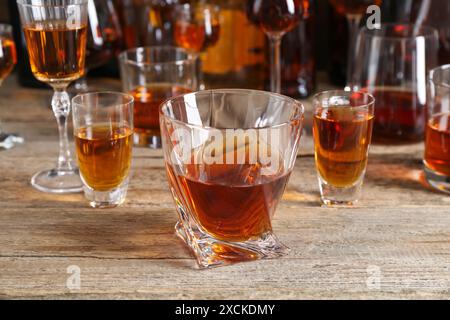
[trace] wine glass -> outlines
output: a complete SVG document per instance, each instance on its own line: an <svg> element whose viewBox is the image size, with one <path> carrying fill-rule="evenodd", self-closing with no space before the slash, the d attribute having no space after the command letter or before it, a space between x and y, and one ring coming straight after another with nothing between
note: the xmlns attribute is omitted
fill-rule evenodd
<svg viewBox="0 0 450 320"><path fill-rule="evenodd" d="M17 61L16 49L15 44L13 40L12 33L12 26L7 24L0 24L0 88L2 83L8 76L12 71ZM10 149L14 147L17 143L23 143L23 138L17 136L12 134L4 133L0 126L0 150L5 149Z"/></svg>
<svg viewBox="0 0 450 320"><path fill-rule="evenodd" d="M58 124L59 134L59 156L56 168L37 173L32 177L31 184L40 191L52 193L61 193L78 192L82 190L82 184L78 169L73 161L69 145L67 129L67 119L70 113L71 106L69 96L66 90L69 84L83 76L85 71L85 57L87 34L87 0L17 0L29 55L32 72L37 79L49 85L53 88L52 108Z"/></svg>
<svg viewBox="0 0 450 320"><path fill-rule="evenodd" d="M177 45L187 50L197 53L201 55L209 48L213 46L218 42L220 35L220 26L219 7L215 5L200 3L196 3L194 4L182 4L175 6L174 15L176 18L174 29L174 40ZM201 90L205 88L201 71L201 59L199 59L199 75L198 73L199 87Z"/></svg>
<svg viewBox="0 0 450 320"><path fill-rule="evenodd" d="M354 68L353 68L355 61L355 47L356 43L361 20L363 16L366 11L368 6L373 5L381 5L382 0L329 0L331 4L335 9L337 13L346 17L348 28L349 35L348 42L347 65L347 73L346 71L347 84L345 88L346 91L350 91L355 90L355 85L352 81L353 72Z"/></svg>
<svg viewBox="0 0 450 320"><path fill-rule="evenodd" d="M270 46L271 72L271 92L281 93L281 69L280 52L281 40L284 34L290 31L299 23L303 10L303 0L254 0L252 10L253 20L258 21L261 28L269 38Z"/></svg>
<svg viewBox="0 0 450 320"><path fill-rule="evenodd" d="M75 85L75 89L81 91L87 91L89 90L86 78L88 71L101 66L105 64L117 55L120 51L122 43L122 32L116 9L112 0L88 0L88 32L85 69L85 76L76 81Z"/></svg>

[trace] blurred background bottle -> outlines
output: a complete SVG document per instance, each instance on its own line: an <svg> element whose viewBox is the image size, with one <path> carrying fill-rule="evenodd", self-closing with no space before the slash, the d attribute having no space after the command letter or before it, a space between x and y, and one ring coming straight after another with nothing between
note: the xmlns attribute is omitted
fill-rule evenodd
<svg viewBox="0 0 450 320"><path fill-rule="evenodd" d="M303 0L303 9L304 7L303 17L300 21L297 27L284 35L281 46L281 68L282 94L290 96L294 98L304 98L312 94L315 90L316 72L316 9L316 0ZM270 75L266 71L266 89L269 89L270 79ZM267 65L266 70L271 70Z"/></svg>

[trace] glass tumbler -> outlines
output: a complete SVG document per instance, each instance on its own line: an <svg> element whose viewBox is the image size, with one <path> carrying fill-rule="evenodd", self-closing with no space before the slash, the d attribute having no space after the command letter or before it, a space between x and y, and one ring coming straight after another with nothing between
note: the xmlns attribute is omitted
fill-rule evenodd
<svg viewBox="0 0 450 320"><path fill-rule="evenodd" d="M427 91L427 77L430 70L437 66L438 50L438 34L434 28L416 25L400 24L381 24L380 29L369 30L366 26L359 34L353 82L357 89L373 94L376 100L373 134L374 142L384 144L403 144L419 142L423 141L426 119Z"/></svg>
<svg viewBox="0 0 450 320"><path fill-rule="evenodd" d="M433 69L430 74L429 84L430 82L429 90L430 102L428 106L428 118L426 131L424 164L425 176L430 185L439 190L450 193L450 64Z"/></svg>
<svg viewBox="0 0 450 320"><path fill-rule="evenodd" d="M315 95L313 99L314 110L313 131L315 150L315 159L322 201L326 205L351 205L358 201L364 177L367 164L369 146L371 141L372 130L374 119L374 98L369 94L361 92L333 91L327 91Z"/></svg>
<svg viewBox="0 0 450 320"><path fill-rule="evenodd" d="M86 197L93 208L101 208L116 207L124 202L128 187L132 158L133 136L133 97L127 94L108 92L98 92L78 95L72 99L75 143L78 163L84 191Z"/></svg>
<svg viewBox="0 0 450 320"><path fill-rule="evenodd" d="M169 184L175 201L180 221L176 225L176 232L194 253L199 266L203 268L241 261L277 257L286 254L288 249L277 238L272 231L272 218L292 171L297 154L303 121L304 108L298 101L278 94L252 90L223 89L196 92L170 99L161 106L160 117L163 147Z"/></svg>
<svg viewBox="0 0 450 320"><path fill-rule="evenodd" d="M161 143L159 121L159 107L162 102L169 98L182 94L197 90L197 55L180 48L165 46L159 47L144 47L131 49L120 54L119 59L123 90L133 96L135 100L134 114L135 132L134 142L136 146L146 146L154 149L161 147Z"/></svg>

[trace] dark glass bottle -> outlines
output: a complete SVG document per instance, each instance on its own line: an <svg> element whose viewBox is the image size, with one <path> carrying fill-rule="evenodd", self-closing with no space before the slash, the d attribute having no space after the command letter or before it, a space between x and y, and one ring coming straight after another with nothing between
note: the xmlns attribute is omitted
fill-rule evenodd
<svg viewBox="0 0 450 320"><path fill-rule="evenodd" d="M281 64L282 94L290 96L294 98L304 98L312 94L315 88L316 70L316 5L315 0L303 0L304 11L303 16L297 27L284 35L281 46Z"/></svg>

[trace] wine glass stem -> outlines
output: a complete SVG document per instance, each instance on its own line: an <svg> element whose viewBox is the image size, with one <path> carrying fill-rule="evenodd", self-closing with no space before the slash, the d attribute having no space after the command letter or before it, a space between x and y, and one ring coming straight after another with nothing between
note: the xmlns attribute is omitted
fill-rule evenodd
<svg viewBox="0 0 450 320"><path fill-rule="evenodd" d="M277 93L281 93L281 69L280 52L281 40L282 36L276 35L269 35L270 44L270 48L271 68L271 77L270 75L271 83L271 91Z"/></svg>
<svg viewBox="0 0 450 320"><path fill-rule="evenodd" d="M54 94L52 100L52 108L57 121L59 133L59 141L60 147L57 167L58 171L69 171L73 170L73 164L72 157L69 146L68 135L68 131L67 120L70 113L70 99L65 87L63 88L54 88Z"/></svg>
<svg viewBox="0 0 450 320"><path fill-rule="evenodd" d="M355 55L356 43L358 35L359 28L362 16L357 14L347 14L346 17L348 25L349 35L348 43L347 66L347 72L346 76L347 80L347 84L345 88L346 91L352 91L354 88L354 80L353 82L354 71Z"/></svg>

